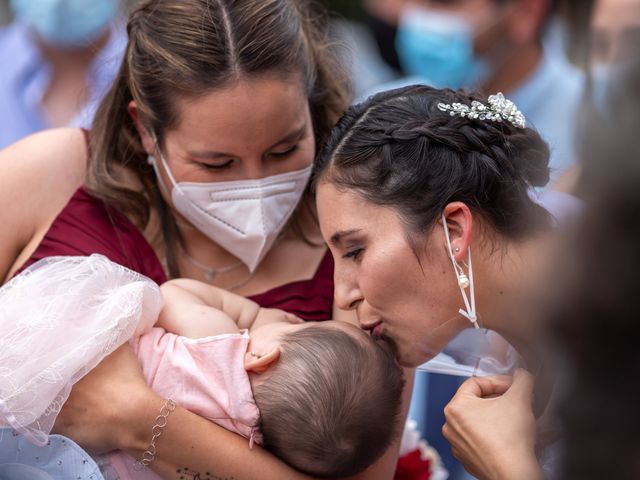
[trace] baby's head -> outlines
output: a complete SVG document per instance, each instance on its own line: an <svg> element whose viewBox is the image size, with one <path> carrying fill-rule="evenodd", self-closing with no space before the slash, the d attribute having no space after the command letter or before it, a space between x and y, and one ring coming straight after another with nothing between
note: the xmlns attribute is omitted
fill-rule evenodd
<svg viewBox="0 0 640 480"><path fill-rule="evenodd" d="M402 372L387 344L374 339L356 327L344 322L328 321L303 325L284 331L279 340L279 359L260 374L250 376L255 400L261 414L260 429L263 436L263 446L298 470L320 477L348 476L364 470L384 453L399 430L399 416L403 383Z"/></svg>

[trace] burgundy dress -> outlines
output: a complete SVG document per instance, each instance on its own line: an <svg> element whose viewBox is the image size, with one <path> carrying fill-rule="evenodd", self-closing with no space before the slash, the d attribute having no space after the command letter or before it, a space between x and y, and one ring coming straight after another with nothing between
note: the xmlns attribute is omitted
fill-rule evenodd
<svg viewBox="0 0 640 480"><path fill-rule="evenodd" d="M21 270L42 258L54 256L78 256L99 253L113 261L150 278L160 285L167 279L162 266L155 253L140 231L126 217L80 188L54 221L43 240ZM278 308L294 314L305 320L325 320L332 317L333 297L333 259L327 251L312 279L289 283L259 294L249 297L263 307Z"/></svg>

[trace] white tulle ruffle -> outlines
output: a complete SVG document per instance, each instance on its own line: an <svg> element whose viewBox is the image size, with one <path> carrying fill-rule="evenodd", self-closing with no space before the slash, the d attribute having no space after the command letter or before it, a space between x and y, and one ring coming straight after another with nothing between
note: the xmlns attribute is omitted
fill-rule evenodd
<svg viewBox="0 0 640 480"><path fill-rule="evenodd" d="M87 257L52 257L39 261L14 278L0 289L0 425L11 426L37 444L44 445L62 404L67 400L72 386L102 360L134 335L150 328L155 322L163 303L158 286L148 278L112 262L100 254Z"/></svg>

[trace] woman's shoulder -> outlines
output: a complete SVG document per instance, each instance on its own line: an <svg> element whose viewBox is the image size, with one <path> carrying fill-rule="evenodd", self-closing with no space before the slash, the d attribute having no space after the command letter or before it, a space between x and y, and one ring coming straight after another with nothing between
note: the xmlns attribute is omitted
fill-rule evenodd
<svg viewBox="0 0 640 480"><path fill-rule="evenodd" d="M87 152L87 131L77 128L57 128L42 131L28 136L0 151L3 161L14 160L20 160L28 166L37 165L49 171L61 164L72 168L77 172L81 171L83 176L86 168Z"/></svg>
<svg viewBox="0 0 640 480"><path fill-rule="evenodd" d="M0 151L0 223L3 227L0 237L0 278L4 277L15 260L28 245L49 226L83 182L86 174L87 144L83 131L78 129L55 129L34 134Z"/></svg>
<svg viewBox="0 0 640 480"><path fill-rule="evenodd" d="M64 206L71 196L82 184L85 178L87 161L87 143L85 135L81 129L55 129L34 134L0 151L0 199L4 200L5 205L19 201L22 211L35 218L41 218L51 214L51 210L59 210Z"/></svg>

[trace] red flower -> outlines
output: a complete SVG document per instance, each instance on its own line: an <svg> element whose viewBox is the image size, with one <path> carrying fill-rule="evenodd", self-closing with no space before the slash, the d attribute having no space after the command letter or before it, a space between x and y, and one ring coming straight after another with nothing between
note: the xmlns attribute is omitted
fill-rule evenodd
<svg viewBox="0 0 640 480"><path fill-rule="evenodd" d="M396 469L394 480L429 480L431 476L430 472L431 468L430 461L422 459L420 450L416 449L399 458Z"/></svg>

